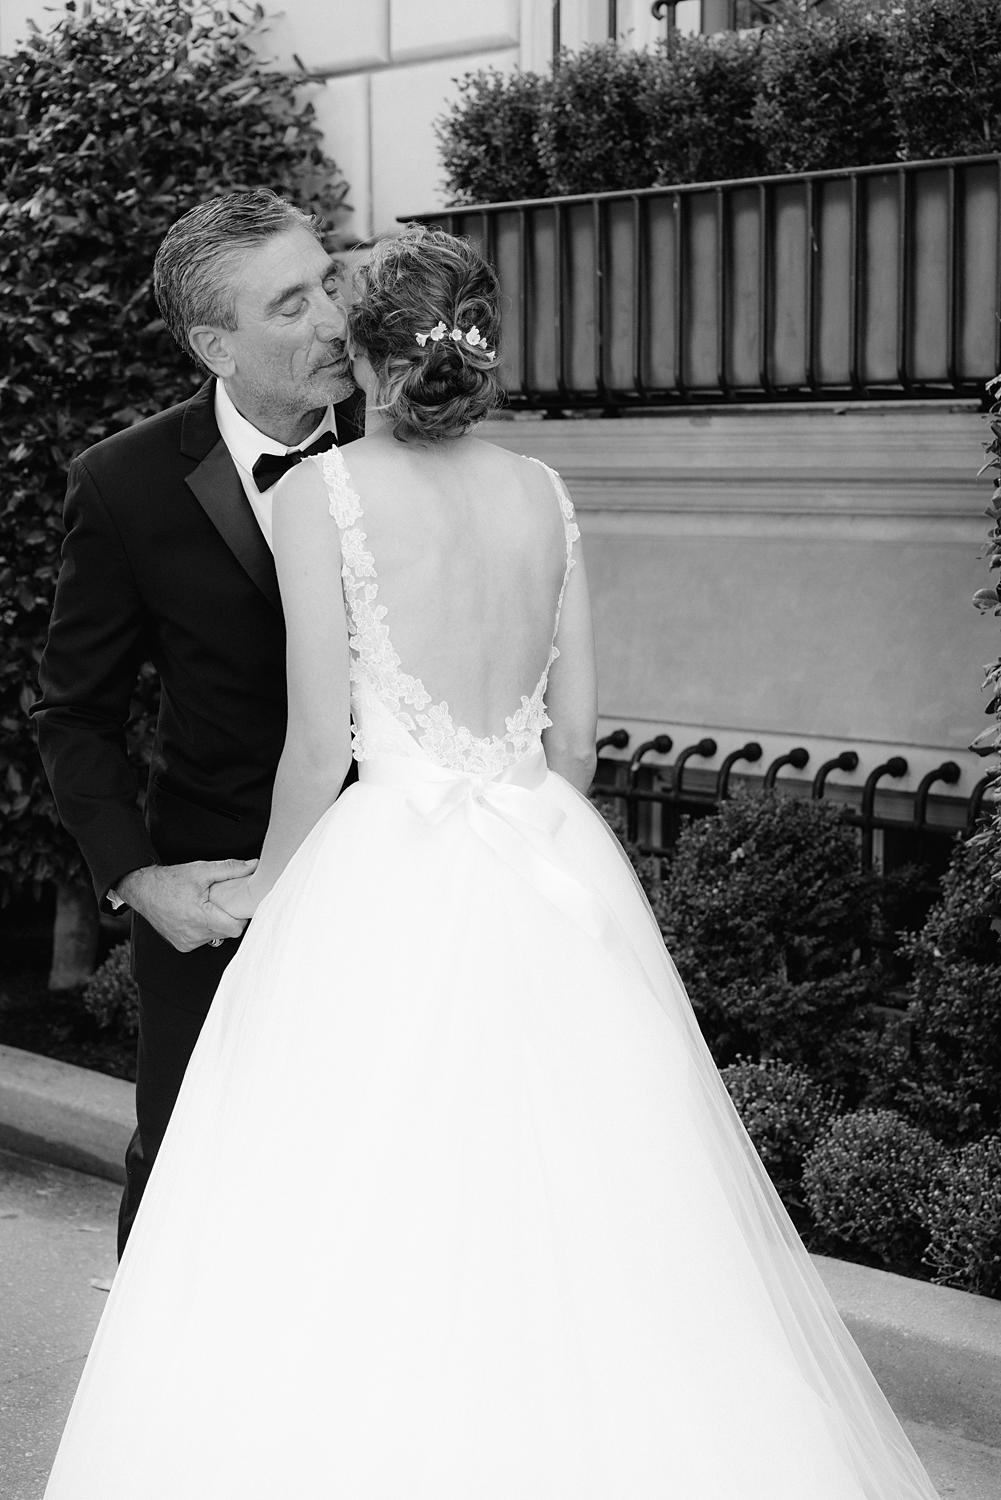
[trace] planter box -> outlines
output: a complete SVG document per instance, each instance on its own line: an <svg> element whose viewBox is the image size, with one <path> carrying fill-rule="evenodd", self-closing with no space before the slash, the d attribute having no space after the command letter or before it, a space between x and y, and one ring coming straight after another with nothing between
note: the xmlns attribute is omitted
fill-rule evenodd
<svg viewBox="0 0 1001 1500"><path fill-rule="evenodd" d="M476 240L499 271L506 301L501 353L512 406L524 408L663 406L685 403L983 395L985 382L1001 369L1001 156L990 155L577 197L456 208L418 218Z"/></svg>

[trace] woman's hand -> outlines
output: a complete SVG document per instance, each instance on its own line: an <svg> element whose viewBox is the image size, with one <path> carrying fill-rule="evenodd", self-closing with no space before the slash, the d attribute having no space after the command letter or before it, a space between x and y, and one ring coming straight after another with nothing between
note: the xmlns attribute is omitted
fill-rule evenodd
<svg viewBox="0 0 1001 1500"><path fill-rule="evenodd" d="M256 911L259 901L252 888L252 876L244 876L216 882L209 888L208 897L211 904L217 906L234 918L244 920L252 918Z"/></svg>

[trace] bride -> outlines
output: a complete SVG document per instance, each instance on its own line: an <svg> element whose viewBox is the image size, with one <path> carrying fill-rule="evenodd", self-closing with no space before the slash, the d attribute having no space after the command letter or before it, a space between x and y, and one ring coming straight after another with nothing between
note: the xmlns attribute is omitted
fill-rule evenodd
<svg viewBox="0 0 1001 1500"><path fill-rule="evenodd" d="M477 439L470 429L495 405L498 295L495 276L466 242L416 227L378 244L359 274L346 317L356 379L368 395L368 436L303 463L282 482L275 510L276 557L288 629L289 728L261 862L251 877L214 888L213 899L253 924L213 1003L86 1367L46 1492L48 1500L742 1500L934 1500L932 1485L832 1306L729 1101L649 910L615 841L584 796L594 768L595 688L588 596L572 502L554 471ZM334 801L353 752L360 779Z"/></svg>

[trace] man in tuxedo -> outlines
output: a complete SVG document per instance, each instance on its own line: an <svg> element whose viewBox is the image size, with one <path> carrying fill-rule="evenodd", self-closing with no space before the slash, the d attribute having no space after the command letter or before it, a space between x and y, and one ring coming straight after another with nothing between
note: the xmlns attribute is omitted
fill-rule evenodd
<svg viewBox="0 0 1001 1500"><path fill-rule="evenodd" d="M124 1246L189 1058L223 970L237 948L243 925L211 902L212 883L251 870L267 825L272 787L286 727L284 625L270 542L272 484L303 454L362 435L364 402L350 378L334 264L306 215L267 190L226 195L190 210L171 228L157 254L153 281L157 302L172 335L210 377L193 397L87 449L70 467L65 512L66 534L35 713L40 751L62 821L82 847L99 901L132 908L132 967L140 992L136 1132L128 1149L118 1244ZM125 730L138 669L146 658L159 670L161 697L144 818L125 751Z"/></svg>

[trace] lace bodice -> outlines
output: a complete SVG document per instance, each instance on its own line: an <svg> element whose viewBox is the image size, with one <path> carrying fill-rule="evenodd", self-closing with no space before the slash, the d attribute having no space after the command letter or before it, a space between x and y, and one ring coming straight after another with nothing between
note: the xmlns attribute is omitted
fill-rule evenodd
<svg viewBox="0 0 1001 1500"><path fill-rule="evenodd" d="M360 762L380 754L422 756L448 769L484 776L495 775L540 747L542 731L551 724L545 710L545 694L550 670L559 653L556 642L562 605L574 561L572 548L579 535L571 500L557 473L535 459L550 477L564 520L566 562L556 607L549 657L534 689L506 719L504 735L478 736L453 720L447 701L434 702L420 678L406 672L390 637L386 606L380 603L375 559L367 544L361 500L352 485L343 453L336 447L313 459L320 467L330 495L330 511L339 529L342 554L342 580L349 627L350 671L354 758Z"/></svg>

